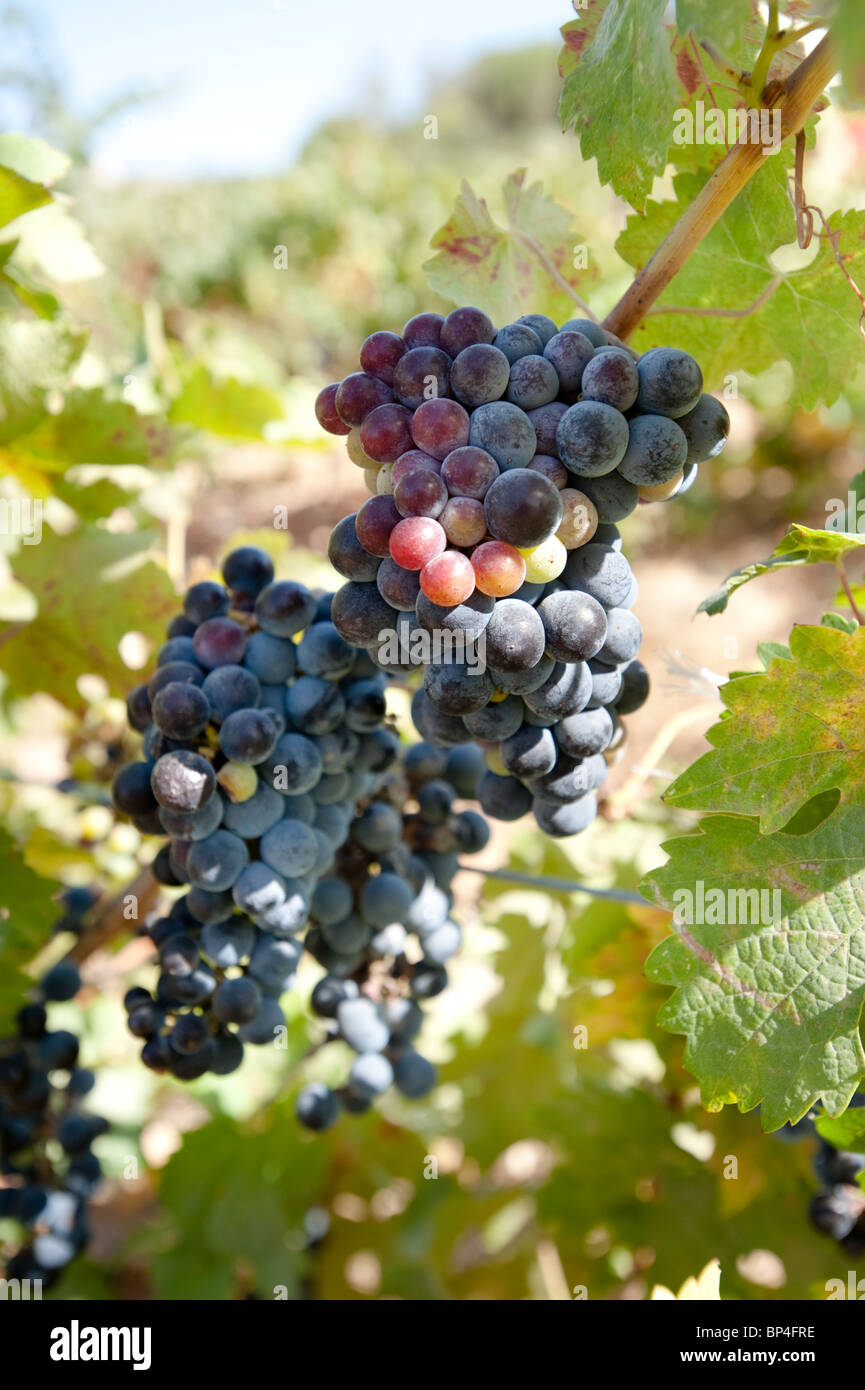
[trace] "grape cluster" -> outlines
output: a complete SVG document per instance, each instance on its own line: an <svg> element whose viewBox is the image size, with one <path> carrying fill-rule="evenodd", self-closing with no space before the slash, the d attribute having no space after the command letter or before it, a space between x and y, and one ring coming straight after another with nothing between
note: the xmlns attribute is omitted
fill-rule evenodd
<svg viewBox="0 0 865 1390"><path fill-rule="evenodd" d="M697 361L681 350L655 347L638 359L588 319L570 320L560 329L544 315L530 314L496 331L486 313L464 306L446 316L425 312L408 321L401 335L376 331L361 346L360 371L323 388L316 401L317 418L325 430L345 437L350 458L362 468L372 497L333 529L329 547L330 562L347 581L333 601L333 623L346 640L367 648L383 669L424 665L423 689L413 704L415 723L424 740L450 746L475 738L490 752L476 793L486 813L510 821L529 811L550 835L573 835L594 819L608 751L621 736L619 717L641 706L649 691L646 670L636 659L642 634L632 608L638 593L615 526L642 502L665 500L692 486L700 462L721 452L730 424L723 405L704 391Z"/></svg>
<svg viewBox="0 0 865 1390"><path fill-rule="evenodd" d="M68 1001L77 993L80 982L76 965L63 960L46 972L33 1000L22 1007L16 1017L16 1032L0 1042L0 1218L21 1228L16 1249L5 1262L6 1278L39 1280L49 1288L87 1241L86 1203L101 1180L101 1165L90 1145L108 1129L106 1120L83 1109L80 1102L94 1086L94 1073L78 1065L79 1046L77 1037L67 1030L49 1031L47 1003Z"/></svg>
<svg viewBox="0 0 865 1390"><path fill-rule="evenodd" d="M337 850L346 840L358 801L371 795L398 753L398 738L385 724L385 679L365 654L343 640L329 618L330 596L316 598L303 584L275 580L270 557L255 547L242 547L226 557L222 585L208 581L192 585L185 595L182 615L172 620L152 678L129 693L129 723L143 735L143 757L120 770L113 786L114 803L144 833L169 837L152 864L155 876L163 886L185 890L147 930L159 953L160 974L154 992L136 986L125 995L129 1029L143 1041L142 1059L147 1066L188 1081L209 1072L226 1075L241 1065L244 1043L272 1043L285 1022L278 998L292 984L303 947L296 936L306 926L316 885L332 868Z"/></svg>
<svg viewBox="0 0 865 1390"><path fill-rule="evenodd" d="M477 748L446 751L421 742L409 748L398 770L387 778L376 797L363 806L330 874L320 880L313 896L307 947L326 972L310 996L313 1012L328 1024L324 1041L344 1041L355 1054L344 1087L335 1090L320 1082L312 1082L299 1093L296 1110L299 1121L310 1130L330 1128L341 1112L364 1113L391 1085L411 1100L426 1095L436 1083L436 1069L413 1045L423 1022L422 1001L440 994L448 984L447 964L460 948L463 934L451 915L454 900L451 888L460 853L478 853L488 842L489 830L484 818L472 808L457 809L457 800L473 797L481 757Z"/></svg>
<svg viewBox="0 0 865 1390"><path fill-rule="evenodd" d="M821 1138L813 1162L814 1171L822 1186L812 1200L809 1211L811 1223L820 1232L834 1239L845 1253L855 1258L865 1255L865 1192L856 1179L865 1169L865 1154L839 1150ZM854 1107L865 1105L865 1095L856 1095L851 1103Z"/></svg>

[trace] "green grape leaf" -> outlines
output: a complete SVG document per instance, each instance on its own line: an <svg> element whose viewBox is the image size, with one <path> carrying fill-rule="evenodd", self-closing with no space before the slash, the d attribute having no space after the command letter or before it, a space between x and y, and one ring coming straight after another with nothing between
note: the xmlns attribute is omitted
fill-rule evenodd
<svg viewBox="0 0 865 1390"><path fill-rule="evenodd" d="M858 1107L849 1109L839 1116L833 1118L825 1114L820 1114L816 1120L816 1127L819 1135L835 1148L844 1151L858 1151L857 1144L865 1134L865 1108Z"/></svg>
<svg viewBox="0 0 865 1390"><path fill-rule="evenodd" d="M44 946L59 915L57 905L51 899L60 887L60 883L42 877L26 863L16 844L5 829L0 828L0 957L3 961L3 970L0 974L0 1027L4 1024L22 1001L25 985L21 970Z"/></svg>
<svg viewBox="0 0 865 1390"><path fill-rule="evenodd" d="M698 356L709 391L742 371L758 374L780 360L791 363L794 399L806 410L835 401L861 358L860 305L843 272L860 282L865 274L865 211L834 212L828 220L829 235L821 237L815 257L804 269L777 271L769 258L794 239L794 226L785 182L791 154L786 148L766 162L699 245L657 303L665 312L649 314L635 331L632 344L642 352L651 346L672 342ZM644 216L630 217L616 247L631 266L641 268L704 183L704 175L684 173L674 179L675 201L649 203ZM714 309L740 311L752 310L739 318L711 316ZM686 306L708 312L676 314L671 306ZM839 267L834 247L844 266Z"/></svg>
<svg viewBox="0 0 865 1390"><path fill-rule="evenodd" d="M713 616L725 611L731 594L753 579L780 568L819 563L839 563L847 553L865 545L865 533L814 529L794 523L767 560L754 562L728 575L720 586L700 603L697 610Z"/></svg>
<svg viewBox="0 0 865 1390"><path fill-rule="evenodd" d="M15 576L36 598L39 612L31 622L11 625L0 633L7 684L6 694L10 699L45 690L73 711L82 712L87 706L75 683L82 674L95 673L104 678L112 695L125 696L135 679L121 658L118 645L125 632L137 630L156 644L176 606L176 596L167 574L153 559L154 537L144 532L114 533L86 524L70 535L59 536L45 527L38 544L22 546L12 565Z"/></svg>
<svg viewBox="0 0 865 1390"><path fill-rule="evenodd" d="M663 18L666 0L608 0L589 42L580 43L577 62L573 61L575 41L579 42L583 20L572 21L562 31L566 46L560 64L564 77L560 106L562 129L575 128L584 159L596 158L600 180L642 211L654 179L664 172L679 88ZM598 7L588 10L587 21L594 26Z"/></svg>
<svg viewBox="0 0 865 1390"><path fill-rule="evenodd" d="M837 813L805 835L761 834L757 821L743 816L712 816L700 821L699 833L667 842L668 864L650 873L641 887L674 912L675 934L655 948L646 967L651 978L676 990L659 1015L661 1025L688 1038L684 1064L700 1080L703 1102L711 1111L735 1102L743 1112L760 1104L764 1127L771 1130L786 1122L796 1123L820 1098L831 1115L844 1111L865 1069L865 1056L857 1027L865 989L865 808L856 807Z"/></svg>
<svg viewBox="0 0 865 1390"><path fill-rule="evenodd" d="M839 54L845 99L851 103L859 105L865 100L865 27L863 23L861 0L838 0L837 13L832 28Z"/></svg>
<svg viewBox="0 0 865 1390"><path fill-rule="evenodd" d="M575 288L597 272L574 269L575 254L582 240L574 230L572 213L544 194L541 183L525 186L526 170L520 170L510 176L503 187L506 222L504 228L494 220L486 204L465 181L449 220L434 234L430 244L437 254L424 265L431 288L444 298L481 307L499 324L528 312L548 313L557 323L578 313L562 282Z"/></svg>
<svg viewBox="0 0 865 1390"><path fill-rule="evenodd" d="M283 417L284 411L279 397L265 387L232 378L218 379L201 363L195 363L185 371L181 392L172 403L167 417L173 422L184 424L227 438L247 440L260 440L266 424Z"/></svg>
<svg viewBox="0 0 865 1390"><path fill-rule="evenodd" d="M51 202L51 195L43 186L24 177L5 165L0 164L0 227L6 226L26 213Z"/></svg>
<svg viewBox="0 0 865 1390"><path fill-rule="evenodd" d="M51 185L63 177L73 164L70 156L54 148L41 139L14 133L0 134L0 165L7 166L25 178L36 183Z"/></svg>
<svg viewBox="0 0 865 1390"><path fill-rule="evenodd" d="M778 831L798 809L817 794L837 787L846 806L865 804L865 628L848 634L821 626L797 626L790 636L791 659L774 661L766 672L743 676L721 687L720 694L730 713L705 735L713 747L675 780L663 798L672 805L703 811L727 811L732 805L742 816L758 815L763 833Z"/></svg>
<svg viewBox="0 0 865 1390"><path fill-rule="evenodd" d="M131 464L168 467L172 463L177 442L173 430L158 417L141 415L127 402L106 400L99 389L73 391L64 400L62 409L56 414L41 413L30 426L0 446L0 472L11 473L31 491L43 495L53 488L54 480L73 466L91 464L118 466Z"/></svg>
<svg viewBox="0 0 865 1390"><path fill-rule="evenodd" d="M726 57L731 57L739 51L743 35L754 12L753 0L676 0L676 23L681 34L692 33L697 40L708 40L719 46Z"/></svg>

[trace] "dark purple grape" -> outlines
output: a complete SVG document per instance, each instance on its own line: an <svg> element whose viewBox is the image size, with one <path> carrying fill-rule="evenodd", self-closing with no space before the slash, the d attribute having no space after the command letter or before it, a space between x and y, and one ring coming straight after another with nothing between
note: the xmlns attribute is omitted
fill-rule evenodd
<svg viewBox="0 0 865 1390"><path fill-rule="evenodd" d="M259 547L249 546L241 546L230 552L223 563L222 574L227 588L234 593L254 597L274 579L274 567L269 555Z"/></svg>
<svg viewBox="0 0 865 1390"><path fill-rule="evenodd" d="M359 357L363 371L379 379L389 386L393 385L394 372L396 365L407 349L405 341L396 334L382 329L373 333L366 338L361 347Z"/></svg>
<svg viewBox="0 0 865 1390"><path fill-rule="evenodd" d="M637 415L630 421L627 449L618 466L619 471L625 479L637 486L654 486L667 482L683 470L687 459L688 445L686 436L675 421L663 415Z"/></svg>
<svg viewBox="0 0 865 1390"><path fill-rule="evenodd" d="M423 312L412 317L406 324L403 330L402 337L408 349L413 349L419 347L430 347L439 348L441 344L441 332L444 321L443 316L434 312Z"/></svg>
<svg viewBox="0 0 865 1390"><path fill-rule="evenodd" d="M453 450L443 461L441 476L451 497L468 497L479 501L483 500L491 484L499 475L499 467L493 456L482 449L471 445Z"/></svg>
<svg viewBox="0 0 865 1390"><path fill-rule="evenodd" d="M386 602L398 611L409 612L415 609L420 591L419 573L414 571L406 571L389 556L382 560L375 578L379 592Z"/></svg>
<svg viewBox="0 0 865 1390"><path fill-rule="evenodd" d="M569 407L561 401L553 401L548 404L527 412L527 417L535 432L536 440L536 453L558 457L556 436L559 423Z"/></svg>
<svg viewBox="0 0 865 1390"><path fill-rule="evenodd" d="M623 412L629 410L636 402L639 386L639 381L636 364L629 354L622 349L609 348L598 351L586 367L582 381L582 398L609 405Z"/></svg>
<svg viewBox="0 0 865 1390"><path fill-rule="evenodd" d="M157 806L151 786L151 765L143 761L129 763L120 769L113 781L112 794L114 805L124 814L135 817L149 815Z"/></svg>
<svg viewBox="0 0 865 1390"><path fill-rule="evenodd" d="M526 355L543 353L544 345L540 337L531 327L523 323L513 323L505 326L496 335L493 345L505 354L510 364Z"/></svg>
<svg viewBox="0 0 865 1390"><path fill-rule="evenodd" d="M170 811L193 812L204 806L211 798L216 788L216 777L211 763L201 755L187 750L179 750L162 755L151 770L150 781L153 793L160 806Z"/></svg>
<svg viewBox="0 0 865 1390"><path fill-rule="evenodd" d="M335 404L338 415L346 425L353 427L361 426L367 415L378 406L390 402L393 398L390 387L376 377L369 375L365 371L348 375L340 384L335 396Z"/></svg>
<svg viewBox="0 0 865 1390"><path fill-rule="evenodd" d="M368 457L379 463L391 463L412 447L412 412L402 405L391 403L376 407L367 415L360 429L360 442Z"/></svg>
<svg viewBox="0 0 865 1390"><path fill-rule="evenodd" d="M334 382L324 387L318 394L314 407L317 420L323 429L332 434L342 436L347 435L352 427L348 425L340 418L336 408L336 396L341 382Z"/></svg>
<svg viewBox="0 0 865 1390"><path fill-rule="evenodd" d="M489 531L494 538L519 548L530 548L538 545L555 532L562 519L563 507L560 493L549 480L540 473L523 468L508 470L494 481L487 492L484 503Z"/></svg>
<svg viewBox="0 0 865 1390"><path fill-rule="evenodd" d="M471 411L482 404L493 402L504 396L509 384L511 368L508 358L500 349L489 343L477 343L463 349L454 360L451 367L450 382L453 396Z"/></svg>
<svg viewBox="0 0 865 1390"><path fill-rule="evenodd" d="M655 415L677 418L693 410L700 400L703 382L701 370L693 357L681 350L668 347L656 347L645 353L638 362L639 390L637 404L640 410Z"/></svg>
<svg viewBox="0 0 865 1390"><path fill-rule="evenodd" d="M543 355L554 367L563 392L574 397L582 388L584 371L593 358L594 348L589 339L581 333L565 330L554 335L546 344L543 350Z"/></svg>
<svg viewBox="0 0 865 1390"><path fill-rule="evenodd" d="M230 619L222 617L214 617L204 622L199 626L193 639L197 658L201 666L209 670L219 666L229 664L236 665L242 662L246 644L246 633L239 624Z"/></svg>
<svg viewBox="0 0 865 1390"><path fill-rule="evenodd" d="M191 586L186 593L183 606L185 616L197 625L210 618L222 616L228 612L230 600L227 592L223 586L212 581L202 581Z"/></svg>
<svg viewBox="0 0 865 1390"><path fill-rule="evenodd" d="M570 407L559 423L556 435L556 453L569 470L581 477L595 477L609 473L620 463L628 446L628 423L620 412L611 406L593 401L582 401Z"/></svg>
<svg viewBox="0 0 865 1390"><path fill-rule="evenodd" d="M530 355L520 358L511 365L506 399L526 411L539 408L554 401L559 391L559 380L555 369L550 361L544 356Z"/></svg>
<svg viewBox="0 0 865 1390"><path fill-rule="evenodd" d="M190 740L202 733L210 720L211 711L208 697L199 686L180 682L171 682L157 693L153 702L153 716L155 724L166 737L177 740Z"/></svg>
<svg viewBox="0 0 865 1390"><path fill-rule="evenodd" d="M316 607L316 600L306 586L295 581L275 581L260 592L255 603L255 615L262 630L272 636L285 638L292 637L305 628L313 619Z"/></svg>
<svg viewBox="0 0 865 1390"><path fill-rule="evenodd" d="M375 580L380 561L378 557L371 555L359 542L355 528L356 514L353 513L339 521L331 533L328 546L328 557L333 568L346 579L367 582Z"/></svg>
<svg viewBox="0 0 865 1390"><path fill-rule="evenodd" d="M477 343L492 343L495 336L495 329L490 319L483 311L471 306L464 306L454 310L445 318L441 331L441 346L453 359L466 348Z"/></svg>
<svg viewBox="0 0 865 1390"><path fill-rule="evenodd" d="M448 490L440 476L428 469L417 469L404 476L394 488L393 501L401 517L418 516L436 518L440 516L448 499Z"/></svg>
<svg viewBox="0 0 865 1390"><path fill-rule="evenodd" d="M358 540L363 548L371 555L383 558L389 554L389 545L391 533L401 519L401 515L392 496L385 494L369 498L361 507L355 518L355 529Z"/></svg>
<svg viewBox="0 0 865 1390"><path fill-rule="evenodd" d="M451 362L447 353L433 347L419 347L410 350L398 362L394 377L394 394L399 402L412 410L417 408L427 400L451 396L449 376Z"/></svg>

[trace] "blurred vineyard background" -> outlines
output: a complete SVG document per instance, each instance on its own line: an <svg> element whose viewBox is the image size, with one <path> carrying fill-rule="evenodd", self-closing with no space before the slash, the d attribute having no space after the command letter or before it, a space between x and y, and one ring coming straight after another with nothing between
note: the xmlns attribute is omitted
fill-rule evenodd
<svg viewBox="0 0 865 1390"><path fill-rule="evenodd" d="M107 895L129 882L146 847L131 826L115 822L106 793L114 770L134 746L124 729L123 693L147 662L181 583L209 576L231 545L253 539L274 554L280 572L324 589L338 582L323 557L330 526L365 497L362 474L316 426L311 404L320 385L353 369L363 336L427 308L449 309L426 285L431 235L447 220L464 178L498 216L504 180L521 166L568 210L591 253L593 309L603 315L632 278L613 247L625 214L557 124L556 44L491 53L419 95L416 113L397 125L384 124L375 98L314 131L291 166L275 176L174 182L108 180L88 159L99 121L136 121L152 98L142 92L93 117L75 108L53 63L15 68L26 21L7 10L0 25L4 87L29 114L25 135L0 141L0 162L55 196L3 228L0 250L0 494L10 500L25 490L44 500L45 534L37 547L0 535L0 843L7 884L0 1013L9 1018L60 886L98 881ZM681 1062L682 1045L654 1023L664 992L644 979L643 962L669 925L657 910L525 889L464 873L459 887L467 944L448 994L434 1003L427 1050L441 1068L441 1086L420 1106L395 1103L313 1139L295 1127L292 1094L322 1061L305 1062L309 1021L295 1002L288 1051L248 1058L238 1075L181 1086L145 1072L124 1026L121 997L148 960L145 942L121 935L87 962L83 1000L55 1009L83 1031L84 1063L99 1069L93 1105L114 1127L97 1146L112 1177L96 1202L91 1252L65 1275L59 1297L231 1299L286 1289L288 1298L565 1299L580 1285L594 1298L644 1298L656 1282L675 1288L717 1255L728 1298L819 1297L842 1257L808 1227L809 1151L762 1135L757 1114L707 1115ZM697 604L732 568L768 553L790 519L819 526L862 462L865 371L830 410L802 411L778 369L738 378L729 451L675 507L642 508L624 530L636 573L654 697L634 719L611 785L606 817L572 845L554 845L523 825L498 832L482 863L632 890L670 833L693 822L660 806L658 791L701 747L701 733L718 715L712 676L755 664L757 640L786 640L793 621L814 622L833 599L832 573L807 569L773 580L717 618L693 617ZM865 193L865 117L830 110L809 176L810 198L846 209ZM55 937L38 958L51 960L65 944ZM437 139L422 136L429 114L438 120Z"/></svg>

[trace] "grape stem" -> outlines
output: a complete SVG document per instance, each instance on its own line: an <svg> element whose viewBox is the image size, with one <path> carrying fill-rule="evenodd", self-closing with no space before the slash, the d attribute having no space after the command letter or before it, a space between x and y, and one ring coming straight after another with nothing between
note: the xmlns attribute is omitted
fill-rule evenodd
<svg viewBox="0 0 865 1390"><path fill-rule="evenodd" d="M844 569L842 562L838 561L836 565L839 575L841 586L847 599L853 614L857 622L861 626L865 626L865 618L862 613L857 604Z"/></svg>
<svg viewBox="0 0 865 1390"><path fill-rule="evenodd" d="M160 888L149 867L145 867L131 883L103 905L99 903L92 915L91 925L86 928L67 954L66 959L79 964L118 935L135 933L143 924L146 916L155 908L159 898ZM128 915L134 908L134 915Z"/></svg>
<svg viewBox="0 0 865 1390"><path fill-rule="evenodd" d="M545 892L581 892L600 899L644 905L648 905L648 900L639 894L624 890L595 888L580 882L556 877L531 875L508 869L487 869L461 862L459 866L462 871L476 873L488 878L522 885L539 889Z"/></svg>
<svg viewBox="0 0 865 1390"><path fill-rule="evenodd" d="M622 338L628 338L733 200L763 164L765 156L760 144L742 143L733 147L709 177L698 195L681 216L626 292L604 321L604 328ZM836 50L827 34L784 83L774 84L767 96L767 104L773 107L780 103L782 138L798 133L837 68Z"/></svg>

